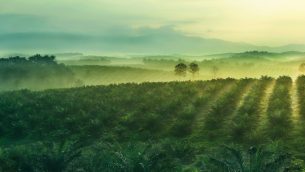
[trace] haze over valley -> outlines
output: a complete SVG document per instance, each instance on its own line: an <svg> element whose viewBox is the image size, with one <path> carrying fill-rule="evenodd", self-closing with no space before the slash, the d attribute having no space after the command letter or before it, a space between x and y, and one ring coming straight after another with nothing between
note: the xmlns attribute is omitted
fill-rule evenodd
<svg viewBox="0 0 305 172"><path fill-rule="evenodd" d="M0 172L305 172L305 24L305 1L296 0L121 0L10 0L1 2L0 13Z"/></svg>

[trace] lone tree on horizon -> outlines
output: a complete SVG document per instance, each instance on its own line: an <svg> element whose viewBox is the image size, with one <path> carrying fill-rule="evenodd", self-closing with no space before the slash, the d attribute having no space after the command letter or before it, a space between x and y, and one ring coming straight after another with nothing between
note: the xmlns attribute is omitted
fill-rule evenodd
<svg viewBox="0 0 305 172"><path fill-rule="evenodd" d="M192 73L193 79L197 73L198 75L199 73L199 69L200 71L199 65L193 62L189 64L189 72Z"/></svg>
<svg viewBox="0 0 305 172"><path fill-rule="evenodd" d="M179 76L185 77L187 73L187 65L183 63L180 63L176 65L175 68L175 74Z"/></svg>

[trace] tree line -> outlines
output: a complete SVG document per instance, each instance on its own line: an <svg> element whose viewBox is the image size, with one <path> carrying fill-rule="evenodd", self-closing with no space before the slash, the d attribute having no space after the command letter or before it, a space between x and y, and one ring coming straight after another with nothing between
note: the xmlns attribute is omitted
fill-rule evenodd
<svg viewBox="0 0 305 172"><path fill-rule="evenodd" d="M51 55L41 55L37 54L27 58L18 56L6 58L0 58L0 89L1 91L21 89L31 89L38 90L46 88L58 88L75 86L79 86L81 82L77 79L71 69L66 66L62 64L58 64L55 56Z"/></svg>
<svg viewBox="0 0 305 172"><path fill-rule="evenodd" d="M9 64L13 65L20 64L53 64L57 64L56 60L55 59L56 57L52 55L43 55L38 54L31 56L27 58L26 57L22 57L18 56L5 58L0 58L0 65L5 65Z"/></svg>

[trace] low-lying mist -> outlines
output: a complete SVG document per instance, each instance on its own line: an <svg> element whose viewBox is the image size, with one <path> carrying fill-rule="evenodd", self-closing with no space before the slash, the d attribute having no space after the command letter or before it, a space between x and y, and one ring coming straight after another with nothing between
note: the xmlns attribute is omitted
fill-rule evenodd
<svg viewBox="0 0 305 172"><path fill-rule="evenodd" d="M18 56L0 59L0 91L23 89L39 90L46 89L76 87L91 85L102 85L126 83L157 82L192 80L207 80L219 78L243 78L247 77L254 78L258 78L265 75L275 77L286 75L295 78L305 72L305 53L295 52L275 53L252 51L253 52L236 53L220 54L205 56L160 55L158 56L140 56L120 57L96 56L85 55L78 53L62 54L58 54L57 60L54 55L35 55L27 58ZM185 64L185 74L180 75L175 72L175 67L179 64ZM198 65L198 70L195 75L188 66L192 63Z"/></svg>

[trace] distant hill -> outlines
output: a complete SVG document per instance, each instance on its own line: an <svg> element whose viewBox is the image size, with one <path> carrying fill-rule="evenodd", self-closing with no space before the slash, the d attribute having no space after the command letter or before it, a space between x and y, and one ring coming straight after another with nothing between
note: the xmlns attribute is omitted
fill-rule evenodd
<svg viewBox="0 0 305 172"><path fill-rule="evenodd" d="M276 52L295 51L305 51L305 45L297 44L292 44L279 47L258 46L246 43L232 42L219 39L211 39L193 36L189 36L169 28L161 28L159 29L154 29L140 30L137 34L129 35L103 35L97 36L66 33L33 33L29 32L21 33L0 34L0 51L19 52L24 52L28 53L32 51L55 52L84 52L86 53L95 52L107 54L108 53L137 54L188 54L190 55L224 53L229 53L249 51L255 50ZM81 55L76 53L71 54L65 54L68 55Z"/></svg>
<svg viewBox="0 0 305 172"><path fill-rule="evenodd" d="M280 59L301 58L305 58L305 52L294 51L278 52L259 51L245 51L247 52L235 53L231 53L215 54L203 56L203 58L210 59L224 59L228 58L233 59L231 58L238 59Z"/></svg>

